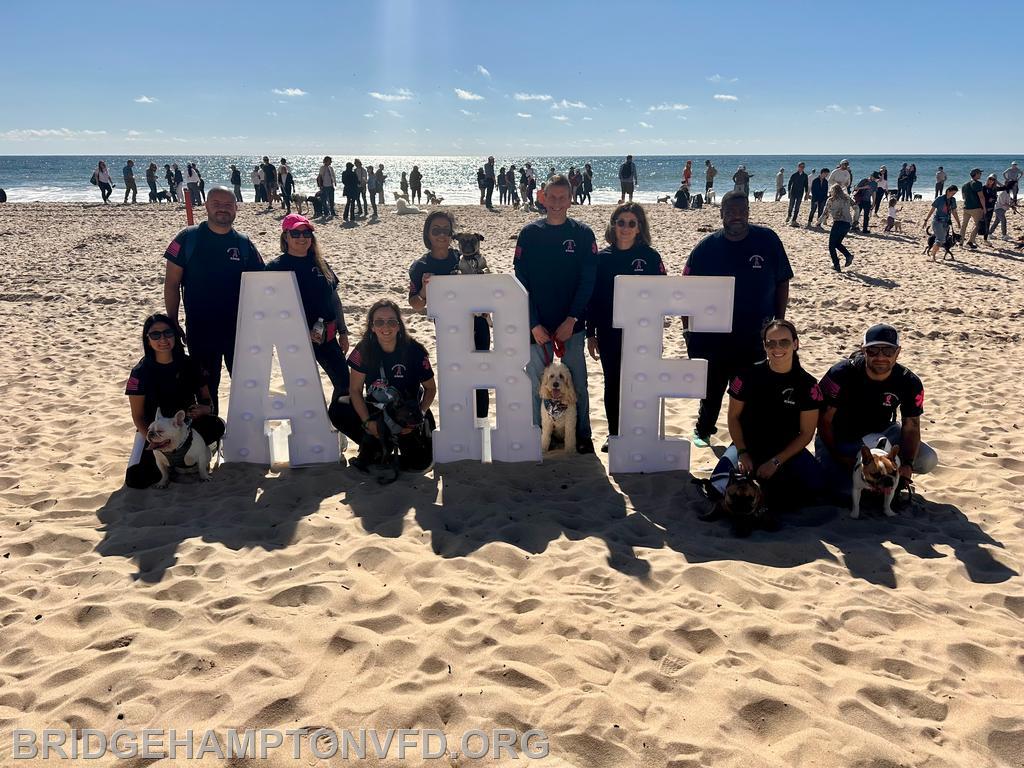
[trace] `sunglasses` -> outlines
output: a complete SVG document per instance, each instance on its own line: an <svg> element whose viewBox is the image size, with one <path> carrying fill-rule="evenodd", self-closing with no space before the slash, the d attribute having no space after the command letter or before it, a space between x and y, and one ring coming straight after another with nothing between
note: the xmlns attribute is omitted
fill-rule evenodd
<svg viewBox="0 0 1024 768"><path fill-rule="evenodd" d="M638 224L637 220L625 220L619 219L615 221L615 226L622 228L628 228L632 229L637 228Z"/></svg>
<svg viewBox="0 0 1024 768"><path fill-rule="evenodd" d="M167 329L162 331L151 331L147 333L147 337L152 341L159 341L162 339L173 339L177 336L175 330L171 329Z"/></svg>
<svg viewBox="0 0 1024 768"><path fill-rule="evenodd" d="M373 327L375 328L396 327L400 324L397 318L387 318L385 319L375 319L373 322Z"/></svg>
<svg viewBox="0 0 1024 768"><path fill-rule="evenodd" d="M452 237L452 230L448 228L436 227L431 227L428 233L432 236L439 236Z"/></svg>
<svg viewBox="0 0 1024 768"><path fill-rule="evenodd" d="M793 345L793 341L790 339L781 339L777 340L771 339L764 339L764 347L767 349L774 349L776 348L784 350L790 349Z"/></svg>
<svg viewBox="0 0 1024 768"><path fill-rule="evenodd" d="M865 348L865 354L869 357L873 357L882 356L886 358L892 358L896 356L898 348L890 346L882 346L872 346Z"/></svg>
<svg viewBox="0 0 1024 768"><path fill-rule="evenodd" d="M295 229L289 231L289 236L293 239L309 239L313 238L313 231L306 229L299 230Z"/></svg>

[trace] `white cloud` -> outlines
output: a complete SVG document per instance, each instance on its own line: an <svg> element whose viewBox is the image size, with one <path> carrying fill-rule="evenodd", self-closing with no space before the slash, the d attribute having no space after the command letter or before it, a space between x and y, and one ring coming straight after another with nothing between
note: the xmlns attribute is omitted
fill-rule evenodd
<svg viewBox="0 0 1024 768"><path fill-rule="evenodd" d="M624 128L621 128L617 129L618 134L619 133L626 133L627 131L628 130Z"/></svg>
<svg viewBox="0 0 1024 768"><path fill-rule="evenodd" d="M592 121L593 119L592 117L586 116L581 119L584 121Z"/></svg>
<svg viewBox="0 0 1024 768"><path fill-rule="evenodd" d="M648 122L641 121L637 124L641 127L646 129L653 128L653 125L646 123Z"/></svg>
<svg viewBox="0 0 1024 768"><path fill-rule="evenodd" d="M482 65L478 64L476 68L477 72L484 77L489 79L491 76L491 72Z"/></svg>
<svg viewBox="0 0 1024 768"><path fill-rule="evenodd" d="M306 92L299 88L289 88L279 89L275 88L271 92L277 95L290 97L294 97L308 95Z"/></svg>
<svg viewBox="0 0 1024 768"><path fill-rule="evenodd" d="M551 101L553 96L546 94L535 94L516 92L513 98L517 101Z"/></svg>
<svg viewBox="0 0 1024 768"><path fill-rule="evenodd" d="M734 95L726 94L716 94L712 97L716 100L733 102L738 101L738 97Z"/></svg>
<svg viewBox="0 0 1024 768"><path fill-rule="evenodd" d="M879 113L884 111L884 109L878 106L874 105L869 105L869 110L874 113Z"/></svg>
<svg viewBox="0 0 1024 768"><path fill-rule="evenodd" d="M411 100L414 94L406 88L401 88L396 91L391 93L385 93L373 91L368 93L369 96L375 99L386 102L394 102Z"/></svg>
<svg viewBox="0 0 1024 768"><path fill-rule="evenodd" d="M664 103L657 105L653 105L647 109L648 112L664 111L682 111L687 110L690 108L688 104L672 103Z"/></svg>
<svg viewBox="0 0 1024 768"><path fill-rule="evenodd" d="M265 113L267 116L276 117L279 115L276 111L269 111Z"/></svg>
<svg viewBox="0 0 1024 768"><path fill-rule="evenodd" d="M459 110L463 115L470 116L475 116L478 114L465 109L461 109Z"/></svg>
<svg viewBox="0 0 1024 768"><path fill-rule="evenodd" d="M402 119L403 116L398 112L394 110L389 109L388 111L387 109L387 114L393 117L398 119Z"/></svg>
<svg viewBox="0 0 1024 768"><path fill-rule="evenodd" d="M568 116L562 115L555 115L551 117L553 119L560 122L568 122L569 120Z"/></svg>
<svg viewBox="0 0 1024 768"><path fill-rule="evenodd" d="M130 137L137 137L143 135L142 132L135 130L128 130L126 134Z"/></svg>
<svg viewBox="0 0 1024 768"><path fill-rule="evenodd" d="M517 112L516 115L520 118L532 118L532 114L520 112Z"/></svg>
<svg viewBox="0 0 1024 768"><path fill-rule="evenodd" d="M157 98L144 95L141 95L133 100L137 103L148 104L157 102L158 100Z"/></svg>
<svg viewBox="0 0 1024 768"><path fill-rule="evenodd" d="M365 118L372 118L376 116L376 112L367 112L369 113L364 113L363 116Z"/></svg>
<svg viewBox="0 0 1024 768"><path fill-rule="evenodd" d="M17 141L41 139L52 139L77 140L106 135L108 131L78 130L73 130L65 128L59 129L12 129L0 134L0 138Z"/></svg>
<svg viewBox="0 0 1024 768"><path fill-rule="evenodd" d="M843 107L837 104L833 103L825 107L825 112L840 113L846 112Z"/></svg>
<svg viewBox="0 0 1024 768"><path fill-rule="evenodd" d="M485 97L470 91L459 88L455 88L454 91L456 95L460 100L475 101L483 100Z"/></svg>
<svg viewBox="0 0 1024 768"><path fill-rule="evenodd" d="M552 109L588 109L588 106L584 103L580 101L570 101L563 99L560 101L554 102L551 106Z"/></svg>
<svg viewBox="0 0 1024 768"><path fill-rule="evenodd" d="M731 78L724 78L721 74L715 74L707 78L708 82L717 83L726 82L730 83L737 82L738 78L735 77Z"/></svg>

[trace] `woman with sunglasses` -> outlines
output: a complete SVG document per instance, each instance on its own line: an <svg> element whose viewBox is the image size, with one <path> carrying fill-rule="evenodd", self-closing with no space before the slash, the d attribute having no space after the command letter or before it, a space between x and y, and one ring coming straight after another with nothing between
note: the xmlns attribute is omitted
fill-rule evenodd
<svg viewBox="0 0 1024 768"><path fill-rule="evenodd" d="M814 436L823 399L816 379L802 368L798 356L799 340L796 328L790 321L775 319L767 322L760 334L767 358L731 380L729 390L728 424L732 443L723 455L712 475L712 484L723 493L732 470L754 476L761 482L768 507L774 511L787 506L796 506L821 490L823 483L821 468L807 448Z"/></svg>
<svg viewBox="0 0 1024 768"><path fill-rule="evenodd" d="M350 463L364 472L382 456L379 410L368 405L367 400L371 393L384 391L393 394L403 402L416 402L427 426L420 429L408 429L396 436L402 470L423 471L432 463L431 433L434 427L433 415L428 410L436 395L436 382L426 349L408 334L397 303L381 298L370 307L362 337L348 358L351 372L348 403L335 398L329 410L332 423L359 446L359 455Z"/></svg>
<svg viewBox="0 0 1024 768"><path fill-rule="evenodd" d="M186 355L178 326L166 314L158 313L150 316L144 321L142 337L144 356L132 370L124 393L129 397L132 418L137 430L137 448L142 447L141 451L133 452L133 460L126 472L125 482L129 488L146 488L159 481L161 476L151 448L146 440L149 427L154 420L158 409L164 417L172 417L180 410L184 410L191 421L192 428L208 444L214 444L224 435L225 423L213 413L211 395L199 365Z"/></svg>
<svg viewBox="0 0 1024 768"><path fill-rule="evenodd" d="M605 231L605 241L610 244L598 253L598 264L594 288L586 313L586 330L588 350L591 357L601 362L604 375L604 403L609 436L618 434L622 330L612 327L612 314L615 277L619 275L666 275L663 259L651 246L651 239L646 213L639 203L630 202L616 206ZM608 440L601 447L602 452L608 452Z"/></svg>
<svg viewBox="0 0 1024 768"><path fill-rule="evenodd" d="M307 218L297 214L288 214L282 221L282 230L280 239L281 255L268 263L264 269L271 271L290 271L295 273L305 316L316 359L330 379L334 388L333 400L348 393L349 386L349 374L345 356L349 348L349 340L341 301L337 291L339 280L322 255L315 234L313 225Z"/></svg>
<svg viewBox="0 0 1024 768"><path fill-rule="evenodd" d="M459 251L451 247L455 226L454 216L449 211L439 210L429 214L424 222L423 241L429 251L412 263L409 268L410 284L408 300L411 307L418 312L424 312L427 304L427 287L433 275L445 275L458 274L458 266L461 255ZM474 318L474 347L478 350L489 350L491 341L490 326L485 315L477 314ZM488 415L488 390L476 390L476 416L481 417Z"/></svg>

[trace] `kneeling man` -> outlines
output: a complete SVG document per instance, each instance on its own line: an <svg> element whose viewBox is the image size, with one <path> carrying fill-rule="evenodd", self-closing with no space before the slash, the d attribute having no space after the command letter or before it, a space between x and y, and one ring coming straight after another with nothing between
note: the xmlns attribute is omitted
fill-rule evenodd
<svg viewBox="0 0 1024 768"><path fill-rule="evenodd" d="M923 384L917 375L896 361L901 351L898 331L890 325L877 324L866 331L861 349L850 358L834 365L819 382L825 405L820 417L815 448L816 456L836 489L842 492L851 491L853 470L862 444L874 448L881 436L887 438L892 446L899 446L901 486L908 484L914 473L927 474L939 463L935 451L921 440L920 423L924 401ZM902 421L896 421L897 409Z"/></svg>

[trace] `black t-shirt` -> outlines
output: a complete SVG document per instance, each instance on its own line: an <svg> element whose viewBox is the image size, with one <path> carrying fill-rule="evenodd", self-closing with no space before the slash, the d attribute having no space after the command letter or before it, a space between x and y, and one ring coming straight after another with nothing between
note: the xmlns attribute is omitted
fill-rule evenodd
<svg viewBox="0 0 1024 768"><path fill-rule="evenodd" d="M277 174L274 165L268 163L260 165L264 173L264 183L269 186L277 184Z"/></svg>
<svg viewBox="0 0 1024 768"><path fill-rule="evenodd" d="M832 367L821 380L820 386L825 405L837 408L833 421L833 428L836 441L842 443L858 442L865 435L883 431L896 421L897 408L904 419L919 416L923 413L924 397L923 385L919 377L899 363L895 364L888 378L883 381L876 381L867 377L865 357L859 354L850 359L841 361Z"/></svg>
<svg viewBox="0 0 1024 768"><path fill-rule="evenodd" d="M615 246L609 246L598 252L595 285L587 311L586 323L588 335L592 335L596 328L607 329L612 328L612 320L615 277L619 275L665 275L666 271L660 254L649 246L638 242L633 248L625 251L618 250Z"/></svg>
<svg viewBox="0 0 1024 768"><path fill-rule="evenodd" d="M764 323L775 316L776 289L779 284L793 278L793 272L782 242L774 231L766 227L750 224L748 236L740 242L727 241L722 230L707 236L692 250L684 268L684 275L705 276L735 276L735 289L733 301L732 335L741 338L757 338ZM692 333L691 338L696 342L713 342L712 337L724 338L724 334Z"/></svg>
<svg viewBox="0 0 1024 768"><path fill-rule="evenodd" d="M450 275L456 273L461 254L456 250L450 248L445 258L439 259L434 258L429 252L417 259L410 265L409 272L410 279L409 294L410 299L421 291L423 284L423 276L428 273L432 275Z"/></svg>
<svg viewBox="0 0 1024 768"><path fill-rule="evenodd" d="M806 173L798 171L792 174L789 180L788 191L790 197L801 197L807 193L808 187L808 178Z"/></svg>
<svg viewBox="0 0 1024 768"><path fill-rule="evenodd" d="M747 448L756 464L761 464L782 450L800 434L800 419L803 412L820 410L823 398L817 382L813 376L796 365L787 373L777 373L771 370L767 361L761 361L731 380L728 391L731 397L744 403L740 421Z"/></svg>
<svg viewBox="0 0 1024 768"><path fill-rule="evenodd" d="M339 284L336 276L332 281L323 274L311 256L299 257L283 254L267 264L265 268L268 271L290 271L295 273L307 322L307 327L311 329L319 317L326 322L341 320L339 324L344 329L343 318L337 318L333 301L333 295Z"/></svg>
<svg viewBox="0 0 1024 768"><path fill-rule="evenodd" d="M388 353L383 353L372 371L368 370L369 365L361 342L350 354L348 360L350 367L366 376L364 390L368 391L373 385L394 387L406 400L419 398L421 383L435 378L426 349L417 342L413 341L406 344L404 348Z"/></svg>
<svg viewBox="0 0 1024 768"><path fill-rule="evenodd" d="M632 182L636 175L635 164L631 161L621 164L619 171L619 179L623 182Z"/></svg>
<svg viewBox="0 0 1024 768"><path fill-rule="evenodd" d="M148 423L153 423L158 407L164 417L172 417L180 410L188 411L189 407L197 403L202 387L207 383L197 363L187 356L180 361L162 364L145 357L133 368L126 386L125 394L131 396L144 396L144 420Z"/></svg>
<svg viewBox="0 0 1024 768"><path fill-rule="evenodd" d="M519 234L515 250L514 272L529 294L530 328L540 324L551 333L569 316L578 318L573 333L583 330L583 316L593 290L597 265L597 244L593 231L585 224L570 218L562 225L551 225L542 219L526 225Z"/></svg>
<svg viewBox="0 0 1024 768"><path fill-rule="evenodd" d="M231 185L241 185L241 173L237 168L231 171L230 179Z"/></svg>
<svg viewBox="0 0 1024 768"><path fill-rule="evenodd" d="M241 274L246 271L262 271L264 267L262 257L248 238L233 230L224 236L209 230L206 221L194 228L197 239L191 256L187 254L186 241L190 228L181 231L169 245L164 254L165 258L185 270L182 278L183 296L187 323L191 327L199 326L205 329L217 328L234 334L240 292Z"/></svg>

